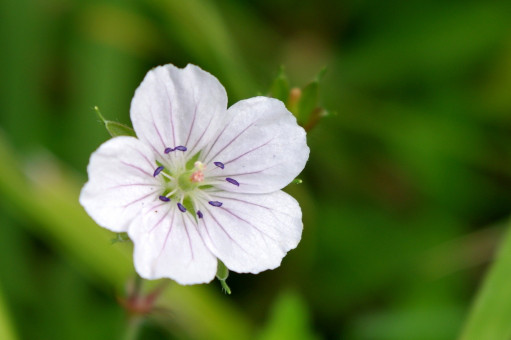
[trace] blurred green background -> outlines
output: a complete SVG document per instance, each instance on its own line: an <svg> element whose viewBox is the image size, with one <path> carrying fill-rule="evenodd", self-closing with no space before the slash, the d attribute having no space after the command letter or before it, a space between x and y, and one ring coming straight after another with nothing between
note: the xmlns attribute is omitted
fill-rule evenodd
<svg viewBox="0 0 511 340"><path fill-rule="evenodd" d="M402 1L180 0L0 0L0 339L122 339L126 325L125 311L116 302L133 273L130 243L109 243L114 235L96 226L78 204L78 193L85 180L89 155L109 137L91 109L97 104L107 118L129 124L129 104L135 89L150 68L169 62L181 67L193 62L218 77L227 89L230 103L267 92L283 64L292 86L304 87L326 65L327 71L320 83L321 104L332 112L307 134L312 155L302 176L304 183L287 188L303 206L305 228L300 246L288 254L280 268L255 276L232 273L228 281L234 294L224 295L217 280L209 285L181 287L171 282L159 304L165 311L155 312L144 325L140 339L454 339L460 336L474 299L503 236L511 207L511 3L507 1ZM504 309L478 315L491 319L510 317L511 287L492 300ZM511 279L511 262L497 285L489 285L490 296ZM510 318L503 319L502 334L510 334ZM496 337L477 337L469 327L465 338L500 339Z"/></svg>

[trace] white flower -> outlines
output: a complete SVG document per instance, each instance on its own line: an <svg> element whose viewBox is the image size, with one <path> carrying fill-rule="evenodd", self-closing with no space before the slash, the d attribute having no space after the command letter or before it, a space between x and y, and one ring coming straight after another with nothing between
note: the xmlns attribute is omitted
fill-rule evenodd
<svg viewBox="0 0 511 340"><path fill-rule="evenodd" d="M286 253L297 246L302 232L301 210L295 199L280 190L294 179L304 169L309 153L304 130L296 124L296 120L280 101L265 97L257 97L240 101L227 109L227 96L224 88L214 76L193 65L180 69L169 64L150 70L136 92L131 104L131 118L137 138L124 136L112 138L103 144L92 154L88 168L89 180L81 191L80 202L91 217L100 225L115 232L127 232L134 243L134 264L139 275L147 279L170 278L182 284L209 283L215 276L218 258L232 271L256 273L278 267Z"/></svg>

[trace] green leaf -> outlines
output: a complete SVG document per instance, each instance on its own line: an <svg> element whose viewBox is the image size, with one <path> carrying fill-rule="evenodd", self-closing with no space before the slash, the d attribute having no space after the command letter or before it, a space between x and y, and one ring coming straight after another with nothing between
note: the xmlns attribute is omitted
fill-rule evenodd
<svg viewBox="0 0 511 340"><path fill-rule="evenodd" d="M511 227L508 227L507 235L504 239L500 249L497 254L495 261L491 267L478 293L467 320L460 338L462 340L478 340L482 339L503 340L507 340L511 338L511 290L510 286L511 278Z"/></svg>
<svg viewBox="0 0 511 340"><path fill-rule="evenodd" d="M131 136L136 137L136 135L133 129L123 124L113 121L109 121L104 118L99 109L96 105L94 109L99 118L104 125L107 130L112 137L121 136Z"/></svg>

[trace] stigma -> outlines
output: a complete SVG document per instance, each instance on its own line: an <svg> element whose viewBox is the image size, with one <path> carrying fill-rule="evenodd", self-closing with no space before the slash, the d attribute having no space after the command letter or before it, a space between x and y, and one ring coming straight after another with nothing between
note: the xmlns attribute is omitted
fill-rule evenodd
<svg viewBox="0 0 511 340"><path fill-rule="evenodd" d="M203 170L205 167L203 163L199 161L195 161L194 166L195 170L190 177L190 181L196 183L202 182L204 179L204 175Z"/></svg>

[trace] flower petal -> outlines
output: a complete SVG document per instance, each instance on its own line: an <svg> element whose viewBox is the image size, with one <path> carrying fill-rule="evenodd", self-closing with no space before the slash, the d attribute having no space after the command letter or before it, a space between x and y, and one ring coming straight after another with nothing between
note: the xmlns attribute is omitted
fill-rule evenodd
<svg viewBox="0 0 511 340"><path fill-rule="evenodd" d="M198 229L206 244L213 254L219 258L229 269L240 273L249 272L255 274L268 269L273 269L279 266L282 259L289 250L295 248L300 240L303 227L301 219L301 210L296 200L289 195L281 191L268 194L237 194L228 192L214 193L210 195L215 201L222 202L221 206L215 207L203 202L199 203L203 218L199 220Z"/></svg>
<svg viewBox="0 0 511 340"><path fill-rule="evenodd" d="M209 150L205 153L203 162L209 165L208 178L215 177L219 180L217 187L224 190L243 193L264 193L271 192L281 189L288 184L302 171L309 156L309 149L306 143L305 131L297 123L295 118L285 107L281 101L265 97L257 97L241 101L230 107L227 113L228 121L217 137L213 141ZM232 178L238 182L239 186L235 186L224 178ZM212 164L220 161L224 166L224 170Z"/></svg>
<svg viewBox="0 0 511 340"><path fill-rule="evenodd" d="M155 203L152 209L146 211L129 230L128 234L135 244L134 257L135 268L139 275L147 279L170 278L181 284L193 284L210 282L215 276L217 264L217 260L206 247L201 237L197 231L196 224L189 213L182 213L174 203L161 203Z"/></svg>
<svg viewBox="0 0 511 340"><path fill-rule="evenodd" d="M223 116L227 108L227 96L224 88L214 76L194 65L189 64L186 68L180 69L170 64L158 67L149 71L136 91L131 104L131 119L138 138L149 143L157 153L162 156L166 147L187 146L189 156L200 150L211 139L211 135L216 133L222 120L218 118Z"/></svg>
<svg viewBox="0 0 511 340"><path fill-rule="evenodd" d="M88 168L89 180L82 189L79 200L89 215L101 226L116 232L126 231L134 218L141 210L144 205L158 197L159 181L152 176L156 164L149 158L152 153L150 149L136 138L123 136L110 139L99 147L91 156Z"/></svg>

